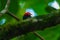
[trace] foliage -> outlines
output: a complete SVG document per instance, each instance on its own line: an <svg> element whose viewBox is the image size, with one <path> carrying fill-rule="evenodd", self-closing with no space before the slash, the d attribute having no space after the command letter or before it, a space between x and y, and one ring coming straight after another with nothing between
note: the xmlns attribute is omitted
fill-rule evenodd
<svg viewBox="0 0 60 40"><path fill-rule="evenodd" d="M22 18L27 8L31 8L34 9L35 12L39 15L44 15L48 14L45 10L46 7L49 2L54 1L52 0L45 0L47 1L43 0L44 1L40 0L11 0L11 4L10 5L9 10L19 17L21 20L22 22ZM58 40L60 39L56 39L60 36L60 25L56 25L56 27L50 28L45 29L44 31L39 31L41 30L37 31L37 32L43 36L46 40ZM16 39L13 38L13 39L10 40L17 40L15 39L22 40L40 40L40 39L36 37L33 33L29 33L25 35L24 35L20 37L21 36L16 37ZM17 21L10 16L6 14L1 17L0 18L1 19L6 18L7 22L6 22L5 26L7 23L12 24L12 25L17 23ZM3 9L5 4L6 4L6 0L0 0L0 11ZM25 5L22 9L19 4L21 1L24 2L25 2ZM56 0L59 2L60 4L60 0ZM7 17L8 17L8 18L7 19Z"/></svg>

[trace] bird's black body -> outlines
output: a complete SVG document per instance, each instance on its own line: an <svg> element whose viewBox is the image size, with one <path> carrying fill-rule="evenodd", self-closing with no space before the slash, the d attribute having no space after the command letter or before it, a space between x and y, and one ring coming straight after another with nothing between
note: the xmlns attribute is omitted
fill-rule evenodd
<svg viewBox="0 0 60 40"><path fill-rule="evenodd" d="M31 18L31 13L28 12L24 14L23 19L24 20L30 18Z"/></svg>
<svg viewBox="0 0 60 40"><path fill-rule="evenodd" d="M28 18L31 18L30 14L29 16L25 16L24 14L23 19L24 20Z"/></svg>

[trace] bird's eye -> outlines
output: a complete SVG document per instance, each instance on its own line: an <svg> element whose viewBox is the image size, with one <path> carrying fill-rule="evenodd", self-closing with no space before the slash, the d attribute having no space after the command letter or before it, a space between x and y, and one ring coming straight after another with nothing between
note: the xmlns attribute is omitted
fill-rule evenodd
<svg viewBox="0 0 60 40"><path fill-rule="evenodd" d="M59 5L57 1L55 0L52 2L48 3L48 6L52 7L56 9L59 9Z"/></svg>
<svg viewBox="0 0 60 40"><path fill-rule="evenodd" d="M1 21L0 19L0 25L3 25L6 21L6 19L2 19Z"/></svg>
<svg viewBox="0 0 60 40"><path fill-rule="evenodd" d="M37 16L37 14L32 8L28 8L27 7L26 12L30 12L32 14L31 17L33 17Z"/></svg>

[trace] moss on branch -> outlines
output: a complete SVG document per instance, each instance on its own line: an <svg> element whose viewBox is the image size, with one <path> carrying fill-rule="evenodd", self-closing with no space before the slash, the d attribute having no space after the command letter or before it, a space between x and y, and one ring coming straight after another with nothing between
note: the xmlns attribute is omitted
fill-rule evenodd
<svg viewBox="0 0 60 40"><path fill-rule="evenodd" d="M43 29L48 28L54 26L58 24L60 24L60 14L58 13L53 13L51 14L44 15L36 16L36 17L24 20L22 22L18 22L18 24L12 25L8 24L4 27L1 27L0 30L0 40L4 40L4 39L8 40L16 36L17 36L28 33L28 32L32 32L38 30L45 30Z"/></svg>

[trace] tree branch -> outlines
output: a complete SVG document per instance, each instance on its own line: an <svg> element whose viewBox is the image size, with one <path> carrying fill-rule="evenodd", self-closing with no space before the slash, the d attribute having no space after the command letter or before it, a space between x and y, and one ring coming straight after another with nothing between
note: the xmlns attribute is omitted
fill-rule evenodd
<svg viewBox="0 0 60 40"><path fill-rule="evenodd" d="M42 40L45 40L41 35L36 32L33 32L33 34Z"/></svg>
<svg viewBox="0 0 60 40"><path fill-rule="evenodd" d="M5 14L8 10L10 4L10 0L7 0L7 2L4 9L0 12L1 15Z"/></svg>
<svg viewBox="0 0 60 40"><path fill-rule="evenodd" d="M7 10L6 14L10 15L10 16L18 21L20 21L20 20L17 16L12 13L8 11Z"/></svg>
<svg viewBox="0 0 60 40"><path fill-rule="evenodd" d="M49 27L56 26L58 24L60 24L60 14L58 13L53 13L55 14L42 15L38 16L34 18L24 20L21 22L17 24L13 25L8 24L4 27L1 27L0 30L0 36L1 34L0 39L4 39L9 40L9 39L14 37L17 36L28 33L28 32L32 32L38 30L44 30L44 29Z"/></svg>
<svg viewBox="0 0 60 40"><path fill-rule="evenodd" d="M4 9L0 12L0 18L3 14L7 14L14 18L18 21L20 21L20 19L8 10L10 4L10 0L7 0L7 2Z"/></svg>
<svg viewBox="0 0 60 40"><path fill-rule="evenodd" d="M41 17L41 15L34 18L29 19L25 20L24 20L21 22L17 24L13 25L8 24L4 27L1 27L0 29L0 33L1 37L0 35L0 40L9 40L9 39L19 35L25 34L29 32L32 32L38 37L42 40L43 40L43 38L35 32L32 31L39 30L43 30L48 27L54 26L58 24L60 24L60 16L59 11L57 14L56 12L51 14L46 15L42 15ZM10 3L10 0L7 0L7 3L4 9L0 12L0 16L1 16L6 13L7 14L11 16L17 20L18 21L20 21L18 17L16 17L13 13L9 12L8 8ZM9 26L8 27L8 25L9 25Z"/></svg>

